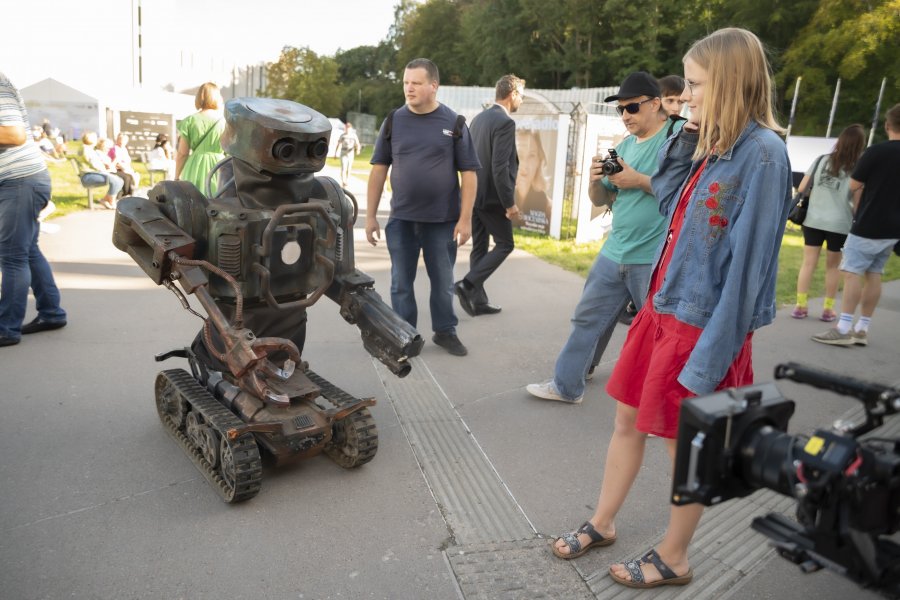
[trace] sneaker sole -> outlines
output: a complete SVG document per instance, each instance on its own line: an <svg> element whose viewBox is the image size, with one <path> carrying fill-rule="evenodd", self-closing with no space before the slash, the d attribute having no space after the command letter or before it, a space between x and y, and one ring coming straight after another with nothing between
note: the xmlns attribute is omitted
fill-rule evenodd
<svg viewBox="0 0 900 600"><path fill-rule="evenodd" d="M583 400L583 396L579 398L572 400L567 399L557 395L544 394L531 390L526 387L526 391L533 396L537 398L547 400L560 402L570 404L581 404Z"/></svg>
<svg viewBox="0 0 900 600"><path fill-rule="evenodd" d="M867 346L868 342L867 338L853 338L853 344L859 346Z"/></svg>
<svg viewBox="0 0 900 600"><path fill-rule="evenodd" d="M843 339L822 339L814 337L813 336L812 340L823 344L837 346L850 346L857 345L853 338Z"/></svg>

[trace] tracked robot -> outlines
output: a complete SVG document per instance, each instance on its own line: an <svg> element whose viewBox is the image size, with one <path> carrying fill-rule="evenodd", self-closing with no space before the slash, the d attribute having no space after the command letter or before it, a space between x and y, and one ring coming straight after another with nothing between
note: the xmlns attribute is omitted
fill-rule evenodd
<svg viewBox="0 0 900 600"><path fill-rule="evenodd" d="M262 476L261 449L274 457L277 464L324 453L345 469L370 462L378 449L377 428L368 409L376 400L355 398L312 371L302 357L308 308L325 295L339 305L342 318L359 327L364 348L401 378L410 372L409 358L418 355L424 341L415 329L395 314L374 289L373 279L354 266L353 227L358 211L355 199L331 178L314 175L324 167L332 125L322 114L286 99L238 98L226 102L222 148L230 157L217 166L219 192L202 194L191 182L165 181L153 187L148 198L125 198L118 203L113 236L115 246L128 254L154 282L171 290L185 308L205 321L192 345L157 355L156 361L177 357L188 359L191 370L172 369L159 372L155 385L156 406L162 423L221 497L229 503L247 500L259 492ZM193 294L206 314L195 312L187 298Z"/></svg>

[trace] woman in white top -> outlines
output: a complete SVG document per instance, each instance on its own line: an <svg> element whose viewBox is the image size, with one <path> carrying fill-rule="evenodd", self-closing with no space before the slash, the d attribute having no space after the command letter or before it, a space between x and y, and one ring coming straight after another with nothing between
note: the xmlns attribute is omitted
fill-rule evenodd
<svg viewBox="0 0 900 600"><path fill-rule="evenodd" d="M856 124L843 129L833 151L814 164L805 175L798 188L802 192L812 185L807 214L802 226L804 241L803 260L798 276L796 305L791 316L798 319L808 316L808 293L813 274L816 269L822 245L826 243L826 263L824 308L820 320L830 322L835 320L834 302L840 277L838 270L841 258L841 250L849 232L853 218L851 196L849 186L850 176L857 161L865 148L865 136L863 126Z"/></svg>
<svg viewBox="0 0 900 600"><path fill-rule="evenodd" d="M82 137L83 148L82 152L84 159L93 171L85 173L81 176L82 183L90 187L97 185L108 184L108 192L101 201L101 205L108 209L114 209L118 194L123 190L124 180L116 174L111 161L105 152L98 151L96 147L99 141L96 132L87 131Z"/></svg>

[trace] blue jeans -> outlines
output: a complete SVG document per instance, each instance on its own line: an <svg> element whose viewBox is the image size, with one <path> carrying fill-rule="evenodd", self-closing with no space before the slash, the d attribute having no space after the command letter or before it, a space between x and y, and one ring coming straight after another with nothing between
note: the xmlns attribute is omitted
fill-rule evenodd
<svg viewBox="0 0 900 600"><path fill-rule="evenodd" d="M630 299L634 300L635 308L640 309L647 296L652 268L651 264L619 264L599 253L587 277L581 297L571 320L572 331L556 362L554 377L554 383L558 392L567 399L576 399L584 393L585 377L590 366L598 364L608 344L620 314Z"/></svg>
<svg viewBox="0 0 900 600"><path fill-rule="evenodd" d="M91 172L82 175L80 180L87 186L98 186L108 182L108 194L115 198L123 188L124 182L122 178L117 175L109 173Z"/></svg>
<svg viewBox="0 0 900 600"><path fill-rule="evenodd" d="M432 327L434 332L455 334L458 321L453 308L453 269L455 264L457 248L453 235L456 222L431 223L408 221L390 218L385 228L386 241L391 259L391 301L393 310L413 326L417 327L417 308L414 287L420 253L424 256L425 268L431 283L430 304Z"/></svg>
<svg viewBox="0 0 900 600"><path fill-rule="evenodd" d="M0 270L2 277L0 288L0 336L16 339L21 338L21 328L26 312L29 287L33 289L39 318L57 322L66 320L66 312L60 308L60 294L54 280L50 266L38 247L39 225L37 218L50 199L51 183L49 172L45 171L18 179L0 181Z"/></svg>

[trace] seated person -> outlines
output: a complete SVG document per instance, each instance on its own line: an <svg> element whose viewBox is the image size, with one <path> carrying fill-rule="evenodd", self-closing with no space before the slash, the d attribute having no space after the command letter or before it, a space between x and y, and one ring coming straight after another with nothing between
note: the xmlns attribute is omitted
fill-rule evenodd
<svg viewBox="0 0 900 600"><path fill-rule="evenodd" d="M114 173L123 180L123 187L118 196L118 198L132 196L134 191L134 178L128 173L120 169L114 161L109 156L109 151L112 146L112 141L108 138L98 138L94 148L108 167L108 172Z"/></svg>
<svg viewBox="0 0 900 600"><path fill-rule="evenodd" d="M129 141L128 135L120 132L116 137L115 145L110 148L108 154L109 158L113 161L113 165L120 176L126 180L126 188L128 179L121 174L126 174L132 178L133 182L131 191L126 190L122 193L126 195L131 195L133 189L139 187L140 175L134 170L131 157L127 149L127 145Z"/></svg>
<svg viewBox="0 0 900 600"><path fill-rule="evenodd" d="M162 171L166 172L165 179L170 180L174 180L175 166L175 159L174 150L166 134L162 133L157 135L155 145L148 155L148 170L153 171Z"/></svg>
<svg viewBox="0 0 900 600"><path fill-rule="evenodd" d="M106 183L110 186L107 193L101 201L101 205L108 209L115 209L115 200L124 187L124 180L117 175L113 169L112 163L105 152L97 151L98 138L96 132L88 131L82 137L84 161L90 166L91 172L85 173L81 176L82 183L88 186Z"/></svg>
<svg viewBox="0 0 900 600"><path fill-rule="evenodd" d="M31 132L32 137L35 143L40 149L47 160L56 161L64 160L65 155L58 152L53 142L48 138L40 127L34 127Z"/></svg>

